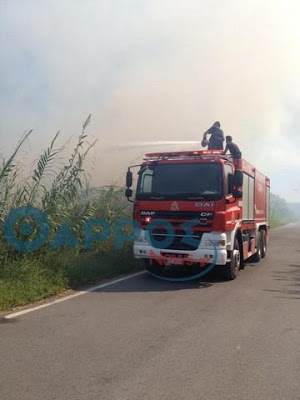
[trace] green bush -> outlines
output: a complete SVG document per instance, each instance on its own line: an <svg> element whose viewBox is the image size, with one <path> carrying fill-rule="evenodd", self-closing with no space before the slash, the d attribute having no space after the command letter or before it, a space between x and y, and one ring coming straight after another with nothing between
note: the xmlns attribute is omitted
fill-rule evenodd
<svg viewBox="0 0 300 400"><path fill-rule="evenodd" d="M271 207L270 205L271 213L271 227L273 228L287 224L293 221L294 220L294 216L293 214L289 208L286 201L279 196L277 195L271 194Z"/></svg>
<svg viewBox="0 0 300 400"><path fill-rule="evenodd" d="M19 151L23 144L32 133L31 131L24 135L11 156L7 159L2 159L2 166L0 170L0 310L6 310L57 294L68 288L74 288L136 269L138 265L132 256L131 243L118 250L114 250L113 228L115 220L121 218L130 218L132 211L124 197L124 188L113 186L94 189L89 189L84 170L84 160L95 143L89 144L87 140L86 130L90 121L90 115L83 125L81 133L69 158L61 168L57 168L57 158L62 149L57 147L58 132L47 149L43 151L37 162L32 174L23 182L20 177L22 166L18 158ZM10 211L21 206L32 206L40 208L47 216L50 227L49 240L37 252L25 254L16 251L6 242L3 232L3 224ZM88 251L84 249L82 228L85 221L90 218L104 219L109 223L112 233L108 240L96 243L92 249ZM80 243L75 249L65 248L50 251L49 246L62 223L67 223ZM33 240L39 229L35 229L32 235L27 240ZM16 232L20 235L16 226Z"/></svg>

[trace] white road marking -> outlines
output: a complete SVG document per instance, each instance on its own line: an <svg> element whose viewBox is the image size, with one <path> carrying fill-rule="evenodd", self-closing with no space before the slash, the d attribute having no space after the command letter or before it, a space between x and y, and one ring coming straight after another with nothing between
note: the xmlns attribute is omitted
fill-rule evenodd
<svg viewBox="0 0 300 400"><path fill-rule="evenodd" d="M65 301L69 300L76 297L107 287L121 282L141 275L147 272L145 271L141 271L112 281L98 285L90 287L84 290L79 291L70 295L63 297L47 303L30 308L26 309L4 316L4 319L12 319L28 313L42 309L59 303Z"/></svg>

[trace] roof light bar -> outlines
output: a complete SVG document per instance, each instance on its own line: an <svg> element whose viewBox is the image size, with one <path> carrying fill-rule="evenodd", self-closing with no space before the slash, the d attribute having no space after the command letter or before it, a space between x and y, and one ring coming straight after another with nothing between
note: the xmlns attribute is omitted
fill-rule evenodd
<svg viewBox="0 0 300 400"><path fill-rule="evenodd" d="M189 151L173 152L169 152L149 153L145 154L146 159L160 159L181 158L193 158L197 157L198 158L210 156L213 157L219 156L227 159L227 157L228 156L220 154L223 152L220 150L201 150L197 151Z"/></svg>

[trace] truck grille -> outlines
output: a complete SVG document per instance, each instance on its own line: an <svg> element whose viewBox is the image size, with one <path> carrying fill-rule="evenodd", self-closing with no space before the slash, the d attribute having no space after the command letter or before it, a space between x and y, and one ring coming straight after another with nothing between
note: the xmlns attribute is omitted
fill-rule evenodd
<svg viewBox="0 0 300 400"><path fill-rule="evenodd" d="M156 248L172 250L185 250L192 251L196 250L199 246L203 233L204 232L197 232L197 234L191 235L186 235L184 231L175 230L172 234L168 233L165 229L155 228L150 234L150 241L152 246ZM191 239L191 243L188 242L188 239ZM167 244L167 239L169 239ZM166 241L165 243L162 242Z"/></svg>
<svg viewBox="0 0 300 400"><path fill-rule="evenodd" d="M141 211L141 216L150 215L152 220L163 220L170 221L174 227L179 226L185 222L192 221L192 228L194 229L211 228L213 222L214 212L207 211L170 211L158 210L154 211Z"/></svg>
<svg viewBox="0 0 300 400"><path fill-rule="evenodd" d="M154 211L156 212L152 216L153 219L164 219L181 220L185 220L183 221L190 220L196 220L202 218L204 218L200 215L204 212L198 211L200 212L190 211ZM213 219L213 212L209 212L205 214L210 214L207 218Z"/></svg>

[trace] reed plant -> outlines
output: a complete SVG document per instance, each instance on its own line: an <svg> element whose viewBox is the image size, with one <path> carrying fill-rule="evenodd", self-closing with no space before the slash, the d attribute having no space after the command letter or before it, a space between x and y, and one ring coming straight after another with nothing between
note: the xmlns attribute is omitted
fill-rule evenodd
<svg viewBox="0 0 300 400"><path fill-rule="evenodd" d="M90 115L83 123L81 132L70 155L61 167L62 148L58 144L60 132L56 133L47 148L42 151L34 166L31 174L24 178L22 174L24 169L19 154L23 145L32 134L32 129L23 135L10 157L1 159L0 176L0 311L55 295L69 288L74 288L138 268L138 264L133 259L130 243L117 251L114 247L113 226L115 221L120 218L130 218L132 212L124 198L124 189L114 185L91 189L85 172L85 161L95 142L89 143L87 129L91 120ZM50 229L49 240L38 250L33 253L22 253L15 250L5 239L3 229L6 218L12 210L23 206L38 207L48 218ZM92 218L107 220L112 229L110 237L105 241L97 243L92 249L86 250L83 246L82 227L85 221ZM78 240L76 248L61 247L55 250L49 248L49 244L63 223L67 223L71 230ZM33 239L38 230L38 226L33 233Z"/></svg>

